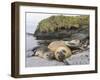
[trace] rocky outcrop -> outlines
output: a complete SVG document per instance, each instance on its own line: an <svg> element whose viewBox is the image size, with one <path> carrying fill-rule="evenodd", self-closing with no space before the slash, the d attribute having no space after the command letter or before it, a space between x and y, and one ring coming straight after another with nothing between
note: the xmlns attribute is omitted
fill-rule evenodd
<svg viewBox="0 0 100 80"><path fill-rule="evenodd" d="M38 31L33 35L37 38L35 39L42 40L50 40L54 39L63 40L67 40L78 39L82 40L88 37L89 37L89 29L87 28L81 28L77 29L66 29L68 30L64 29L66 30L61 30L53 32L47 32L49 33L44 32L40 32Z"/></svg>

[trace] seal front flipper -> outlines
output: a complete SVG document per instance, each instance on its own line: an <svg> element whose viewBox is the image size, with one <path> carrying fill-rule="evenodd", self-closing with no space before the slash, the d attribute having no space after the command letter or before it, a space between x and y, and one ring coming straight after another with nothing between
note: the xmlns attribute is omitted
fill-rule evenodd
<svg viewBox="0 0 100 80"><path fill-rule="evenodd" d="M26 57L38 56L36 54L36 53L39 47L38 45L37 47L35 47L32 49L26 51Z"/></svg>
<svg viewBox="0 0 100 80"><path fill-rule="evenodd" d="M41 48L38 46L36 48L35 46L32 50L33 52L32 56L39 56L36 54L37 50L37 49Z"/></svg>

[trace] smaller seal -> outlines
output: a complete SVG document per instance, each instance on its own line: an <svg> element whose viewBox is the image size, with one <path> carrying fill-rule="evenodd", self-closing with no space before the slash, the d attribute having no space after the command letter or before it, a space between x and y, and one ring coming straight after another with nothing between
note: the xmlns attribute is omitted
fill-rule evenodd
<svg viewBox="0 0 100 80"><path fill-rule="evenodd" d="M34 53L32 56L37 56L42 58L47 59L49 60L54 58L54 52L53 52L48 48L45 46L41 46L37 47L32 50Z"/></svg>

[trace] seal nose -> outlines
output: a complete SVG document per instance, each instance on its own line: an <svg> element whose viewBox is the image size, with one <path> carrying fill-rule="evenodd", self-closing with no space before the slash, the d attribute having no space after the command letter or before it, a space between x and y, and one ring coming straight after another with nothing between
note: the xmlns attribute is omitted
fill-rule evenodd
<svg viewBox="0 0 100 80"><path fill-rule="evenodd" d="M65 59L65 55L63 53L59 53L58 57L59 61L63 61Z"/></svg>

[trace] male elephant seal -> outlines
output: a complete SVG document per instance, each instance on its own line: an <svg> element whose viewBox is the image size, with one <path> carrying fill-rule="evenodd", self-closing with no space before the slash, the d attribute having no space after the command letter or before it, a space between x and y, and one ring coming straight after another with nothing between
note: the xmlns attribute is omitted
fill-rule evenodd
<svg viewBox="0 0 100 80"><path fill-rule="evenodd" d="M41 47L37 47L32 50L34 53L32 56L36 56L46 59L53 59L54 58L54 54L50 49L45 46L39 46Z"/></svg>
<svg viewBox="0 0 100 80"><path fill-rule="evenodd" d="M64 41L53 41L55 42L51 42L48 46L49 49L54 52L55 57L58 61L62 61L66 58L72 55L71 49L70 48L66 46Z"/></svg>

